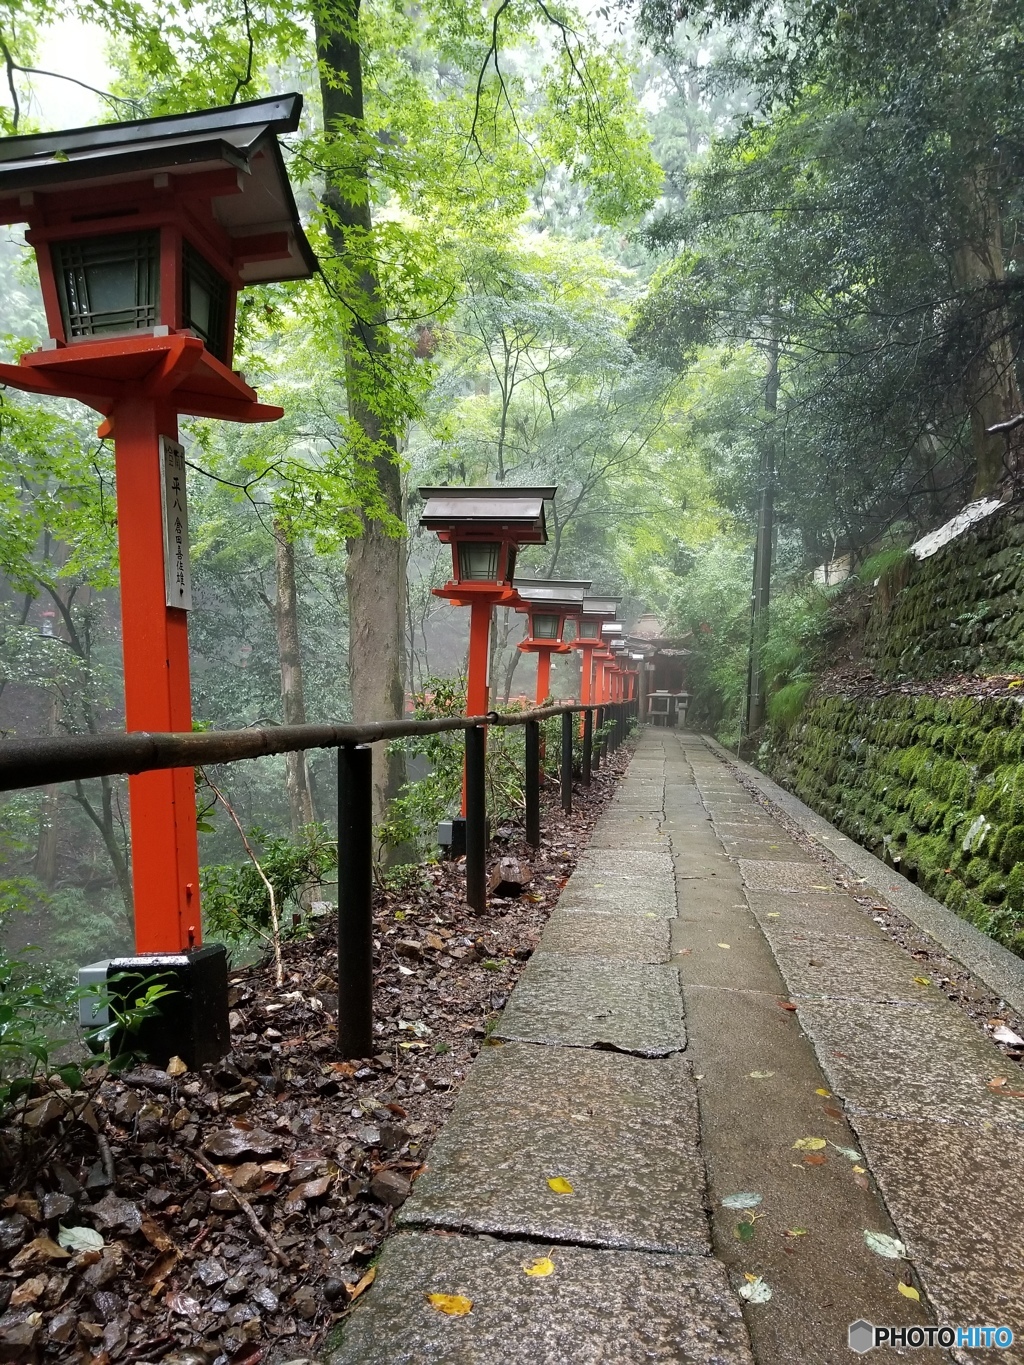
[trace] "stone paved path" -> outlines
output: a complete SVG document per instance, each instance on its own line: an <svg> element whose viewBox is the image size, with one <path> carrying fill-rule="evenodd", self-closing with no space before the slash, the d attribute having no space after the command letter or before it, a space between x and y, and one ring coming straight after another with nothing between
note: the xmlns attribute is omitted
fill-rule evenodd
<svg viewBox="0 0 1024 1365"><path fill-rule="evenodd" d="M866 1361L1024 1361L1024 1098L993 1093L986 1082L1014 1069L850 896L837 893L821 864L792 841L700 737L648 729L491 1040L482 1052L380 1259L377 1279L346 1321L331 1365L633 1365L675 1362L714 1365L825 1365L858 1359L847 1348L847 1324L1009 1323L1022 1343L1008 1351L872 1350ZM903 1240L908 1259L885 1259L868 1248L865 1231ZM474 1305L466 1317L445 1316L426 1296L463 1295ZM768 1303L744 1301L753 1276L772 1290ZM555 1266L545 1277L523 1271L540 1256Z"/></svg>

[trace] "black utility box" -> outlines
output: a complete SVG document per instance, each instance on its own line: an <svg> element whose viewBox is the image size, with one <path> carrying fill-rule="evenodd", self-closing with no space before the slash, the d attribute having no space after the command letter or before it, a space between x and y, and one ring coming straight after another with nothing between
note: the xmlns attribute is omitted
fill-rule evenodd
<svg viewBox="0 0 1024 1365"><path fill-rule="evenodd" d="M230 1049L228 1010L227 954L223 945L213 944L178 953L149 953L117 958L82 969L80 980L95 982L101 968L105 968L105 986L110 995L129 1004L152 984L165 984L171 992L159 1002L159 1012L145 1021L132 1037L115 1037L112 1041L113 1053L128 1047L161 1068L176 1054L192 1069L221 1060ZM89 1022L97 1026L111 1021L94 1012Z"/></svg>

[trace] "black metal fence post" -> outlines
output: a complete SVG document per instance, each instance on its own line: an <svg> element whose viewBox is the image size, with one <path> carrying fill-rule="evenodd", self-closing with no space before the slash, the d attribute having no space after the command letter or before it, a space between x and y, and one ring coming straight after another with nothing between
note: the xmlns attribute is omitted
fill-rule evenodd
<svg viewBox="0 0 1024 1365"><path fill-rule="evenodd" d="M486 909L486 807L485 756L486 734L483 726L472 726L465 731L466 819L466 902L478 912Z"/></svg>
<svg viewBox="0 0 1024 1365"><path fill-rule="evenodd" d="M338 1048L342 1059L370 1057L373 1051L373 1028L372 835L372 749L366 745L344 745L338 749L338 998Z"/></svg>
<svg viewBox="0 0 1024 1365"><path fill-rule="evenodd" d="M582 758L582 780L584 786L590 786L592 779L593 753L593 714L589 708L583 713Z"/></svg>
<svg viewBox="0 0 1024 1365"><path fill-rule="evenodd" d="M526 721L525 726L525 818L527 842L534 848L540 847L540 723L535 721Z"/></svg>
<svg viewBox="0 0 1024 1365"><path fill-rule="evenodd" d="M599 763L607 760L608 754L608 737L606 729L607 715L607 706L600 706L597 710L597 720L599 735L598 749Z"/></svg>
<svg viewBox="0 0 1024 1365"><path fill-rule="evenodd" d="M568 815L572 812L573 745L573 713L569 710L562 712L561 792L561 802L563 811Z"/></svg>

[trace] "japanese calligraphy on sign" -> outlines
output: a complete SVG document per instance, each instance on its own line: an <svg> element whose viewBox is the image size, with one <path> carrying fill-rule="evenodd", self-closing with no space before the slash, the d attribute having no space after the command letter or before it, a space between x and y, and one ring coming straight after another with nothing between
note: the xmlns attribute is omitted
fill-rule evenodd
<svg viewBox="0 0 1024 1365"><path fill-rule="evenodd" d="M192 598L189 559L188 516L186 492L186 469L184 448L171 438L160 436L161 486L163 518L166 605L188 611L192 607Z"/></svg>

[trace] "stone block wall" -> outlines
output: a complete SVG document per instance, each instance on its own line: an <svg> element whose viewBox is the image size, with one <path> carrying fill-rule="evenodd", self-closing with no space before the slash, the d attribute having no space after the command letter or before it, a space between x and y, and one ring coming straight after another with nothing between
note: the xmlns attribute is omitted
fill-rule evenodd
<svg viewBox="0 0 1024 1365"><path fill-rule="evenodd" d="M925 561L900 564L880 586L863 630L860 671L825 671L794 724L770 729L757 760L765 771L843 831L918 883L924 890L1016 952L1024 955L1024 681L1024 630L1024 508L999 512Z"/></svg>

